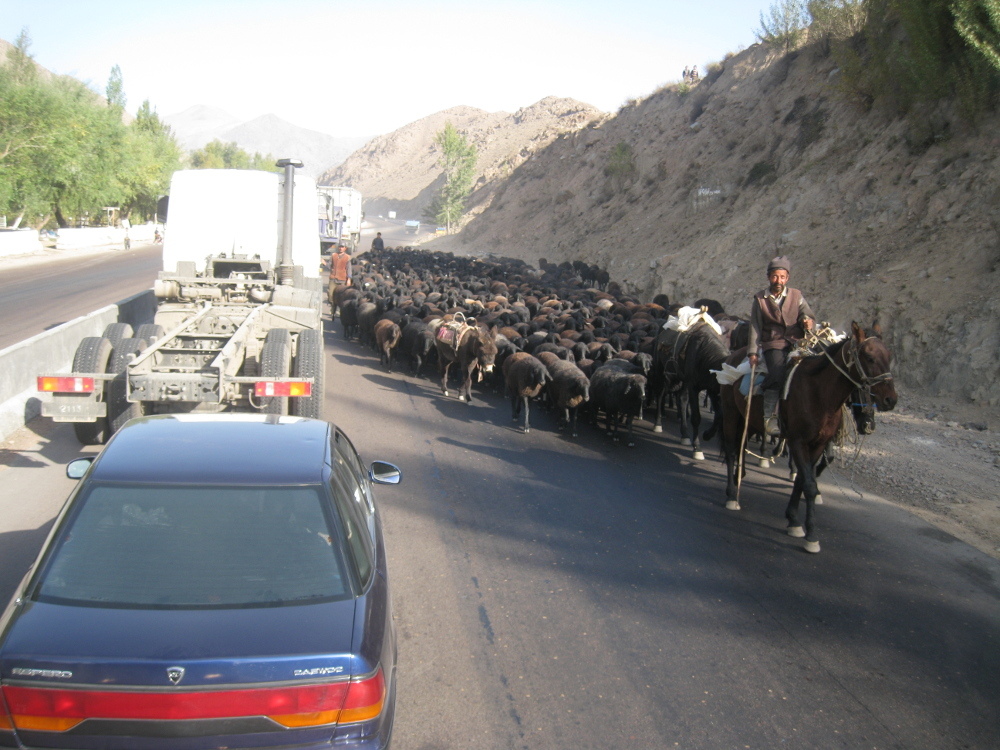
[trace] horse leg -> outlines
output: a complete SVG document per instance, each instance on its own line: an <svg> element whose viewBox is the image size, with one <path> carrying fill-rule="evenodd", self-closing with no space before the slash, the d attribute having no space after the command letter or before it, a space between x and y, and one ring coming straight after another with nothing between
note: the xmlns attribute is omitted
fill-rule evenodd
<svg viewBox="0 0 1000 750"><path fill-rule="evenodd" d="M466 372L465 381L460 387L460 400L464 401L468 404L471 404L472 400L471 395L472 381L472 377L478 363L475 360L465 368Z"/></svg>
<svg viewBox="0 0 1000 750"><path fill-rule="evenodd" d="M691 422L693 458L695 460L704 460L704 454L701 449L700 438L700 428L701 420L700 407L698 403L698 392L693 392L689 394L689 401L691 405L691 411L690 418Z"/></svg>
<svg viewBox="0 0 1000 750"><path fill-rule="evenodd" d="M806 446L794 445L789 444L789 449L798 470L786 512L786 518L789 524L787 531L789 535L798 538L805 537L805 548L807 552L816 553L820 552L820 546L815 534L814 519L815 498L818 493L814 466L818 457L810 453ZM798 505L804 494L806 505L806 519L804 532L798 521Z"/></svg>
<svg viewBox="0 0 1000 750"><path fill-rule="evenodd" d="M662 433L663 429L662 424L662 419L663 405L665 394L666 386L665 383L659 388L655 401L655 415L653 429L653 433Z"/></svg>
<svg viewBox="0 0 1000 750"><path fill-rule="evenodd" d="M450 367L452 363L452 360L448 360L442 357L440 361L441 381L441 388L444 396L449 396L448 387L448 376Z"/></svg>
<svg viewBox="0 0 1000 750"><path fill-rule="evenodd" d="M692 442L688 434L688 413L690 406L690 400L687 387L681 389L677 396L677 412L680 428L681 446L691 446Z"/></svg>

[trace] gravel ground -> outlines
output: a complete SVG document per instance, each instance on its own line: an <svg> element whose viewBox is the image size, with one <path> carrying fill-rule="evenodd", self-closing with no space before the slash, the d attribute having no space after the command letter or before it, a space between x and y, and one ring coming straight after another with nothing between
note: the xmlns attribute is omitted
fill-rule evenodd
<svg viewBox="0 0 1000 750"><path fill-rule="evenodd" d="M909 510L965 542L1000 560L1000 438L995 410L988 411L946 403L897 387L900 399L895 411L878 414L876 433L861 439L859 444L848 442L840 449L840 459L831 472L821 478L820 485L833 481L862 499L873 494Z"/></svg>

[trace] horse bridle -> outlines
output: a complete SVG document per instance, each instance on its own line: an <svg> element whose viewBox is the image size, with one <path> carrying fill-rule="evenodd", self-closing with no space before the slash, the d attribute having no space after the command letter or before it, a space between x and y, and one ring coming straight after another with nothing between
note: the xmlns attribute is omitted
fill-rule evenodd
<svg viewBox="0 0 1000 750"><path fill-rule="evenodd" d="M837 363L825 347L823 353L833 366L856 388L860 391L865 401L871 404L871 387L893 380L893 375L889 371L873 377L866 373L858 355L860 346L869 339L867 338L860 342L853 338L841 350L844 361L844 368ZM851 375L850 371L852 367L856 367L861 376L859 384Z"/></svg>

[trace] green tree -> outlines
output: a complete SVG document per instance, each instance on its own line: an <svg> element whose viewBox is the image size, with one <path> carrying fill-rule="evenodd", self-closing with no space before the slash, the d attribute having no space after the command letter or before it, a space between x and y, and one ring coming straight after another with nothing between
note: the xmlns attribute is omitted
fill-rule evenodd
<svg viewBox="0 0 1000 750"><path fill-rule="evenodd" d="M37 68L33 58L29 52L31 41L26 28L17 35L13 49L9 50L7 62L13 80L20 84L28 84L37 80Z"/></svg>
<svg viewBox="0 0 1000 750"><path fill-rule="evenodd" d="M447 122L443 130L435 134L434 143L439 152L438 166L442 168L443 184L425 211L425 218L447 227L447 231L451 233L451 228L464 214L467 200L472 188L478 155L475 146L467 141L465 136L457 131L451 122Z"/></svg>
<svg viewBox="0 0 1000 750"><path fill-rule="evenodd" d="M198 169L247 169L269 171L281 171L275 165L275 159L271 154L263 155L258 152L251 154L241 148L234 142L225 143L220 140L216 139L199 149L191 152L190 157L191 167Z"/></svg>
<svg viewBox="0 0 1000 750"><path fill-rule="evenodd" d="M780 48L786 53L797 47L805 38L807 34L809 18L805 0L776 0L770 6L767 17L762 11L760 17L760 29L754 31L757 39L771 47Z"/></svg>
<svg viewBox="0 0 1000 750"><path fill-rule="evenodd" d="M125 201L123 211L128 215L135 211L147 218L155 215L157 199L168 191L170 178L174 171L180 167L181 151L170 128L161 121L149 101L145 100L138 111L135 120L128 126L127 137L127 167L125 180L130 198Z"/></svg>
<svg viewBox="0 0 1000 750"><path fill-rule="evenodd" d="M955 27L964 40L984 57L994 69L1000 71L1000 0L953 0L951 10L955 18Z"/></svg>
<svg viewBox="0 0 1000 750"><path fill-rule="evenodd" d="M124 111L126 104L126 97L124 91L124 86L122 73L120 68L117 64L112 68L106 88L106 97L108 105L120 113Z"/></svg>
<svg viewBox="0 0 1000 750"><path fill-rule="evenodd" d="M867 18L857 44L845 45L837 53L847 87L869 102L882 104L901 114L911 112L919 105L930 105L944 99L956 99L963 115L970 120L995 107L1000 89L1000 70L990 58L990 48L994 49L997 37L989 35L994 27L989 6L997 8L997 0L866 0ZM942 132L934 132L931 140L947 136Z"/></svg>
<svg viewBox="0 0 1000 750"><path fill-rule="evenodd" d="M812 21L809 32L811 39L815 36L828 40L843 40L854 36L863 30L867 19L868 0L810 0L807 6L808 12Z"/></svg>
<svg viewBox="0 0 1000 750"><path fill-rule="evenodd" d="M604 170L605 175L610 179L613 187L619 190L623 189L636 175L638 171L634 153L632 147L627 143L623 141L615 145L610 152L607 165Z"/></svg>
<svg viewBox="0 0 1000 750"><path fill-rule="evenodd" d="M126 212L137 209L146 217L179 161L179 150L171 135L146 104L131 126L124 125L121 110L72 77L39 77L28 50L27 34L22 33L5 66L0 64L0 213L16 226L24 222L41 229L53 216L59 226L104 215L103 206L120 206Z"/></svg>

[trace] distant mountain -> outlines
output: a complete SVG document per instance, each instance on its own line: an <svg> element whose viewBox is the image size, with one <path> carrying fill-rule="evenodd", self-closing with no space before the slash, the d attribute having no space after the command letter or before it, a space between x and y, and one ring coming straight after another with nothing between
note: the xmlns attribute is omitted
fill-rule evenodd
<svg viewBox="0 0 1000 750"><path fill-rule="evenodd" d="M163 121L170 126L182 147L188 150L196 150L217 139L227 143L234 142L247 152L253 153L270 154L276 158L298 158L304 163L303 172L315 177L337 167L352 152L367 141L368 137L338 137L296 126L272 114L268 114L243 122L219 109L202 105L197 105L178 114L162 117Z"/></svg>
<svg viewBox="0 0 1000 750"><path fill-rule="evenodd" d="M408 218L419 218L436 191L441 187L441 168L438 163L439 153L434 144L435 135L449 122L475 146L478 154L476 179L468 204L470 214L475 215L489 205L506 179L516 168L557 139L606 118L606 114L590 105L568 98L548 97L515 112L490 112L467 106L457 106L425 117L387 134L375 137L344 160L340 166L322 175L319 183L353 186L363 194L366 212L373 214L395 211Z"/></svg>

